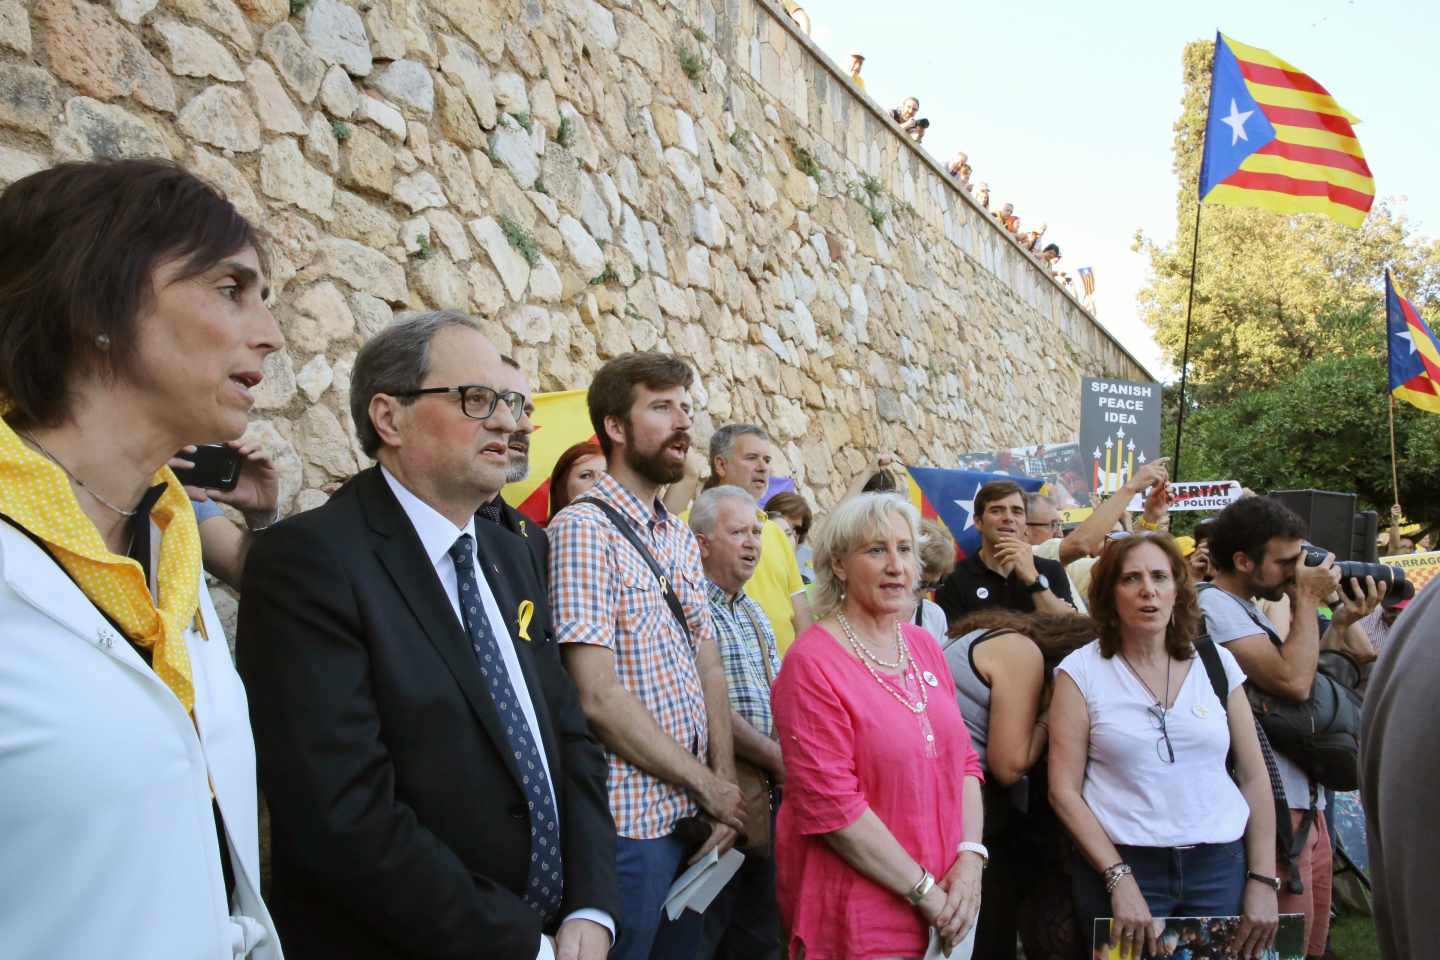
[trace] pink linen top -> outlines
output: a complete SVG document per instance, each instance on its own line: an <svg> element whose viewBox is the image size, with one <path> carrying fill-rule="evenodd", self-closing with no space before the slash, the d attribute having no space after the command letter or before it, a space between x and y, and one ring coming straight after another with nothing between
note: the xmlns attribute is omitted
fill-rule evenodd
<svg viewBox="0 0 1440 960"><path fill-rule="evenodd" d="M981 765L957 705L953 681L939 647L927 631L908 623L901 627L917 668L935 679L926 712L918 716L901 705L837 639L817 624L804 632L786 654L771 696L786 772L786 781L776 829L777 896L794 957L803 943L806 960L863 960L924 955L929 940L921 914L902 898L860 874L831 849L822 836L853 823L870 808L904 848L938 880L953 865L962 835L964 777L984 778ZM908 700L915 702L920 691L908 689Z"/></svg>

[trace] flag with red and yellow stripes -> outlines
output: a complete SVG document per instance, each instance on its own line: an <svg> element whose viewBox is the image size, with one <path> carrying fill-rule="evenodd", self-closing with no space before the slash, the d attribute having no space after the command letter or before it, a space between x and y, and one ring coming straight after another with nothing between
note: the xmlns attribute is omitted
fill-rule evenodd
<svg viewBox="0 0 1440 960"><path fill-rule="evenodd" d="M1260 208L1282 213L1316 213L1353 227L1361 225L1374 200L1374 181L1352 126L1359 120L1340 106L1321 83L1272 54L1217 33L1200 184L1200 201L1205 203Z"/></svg>

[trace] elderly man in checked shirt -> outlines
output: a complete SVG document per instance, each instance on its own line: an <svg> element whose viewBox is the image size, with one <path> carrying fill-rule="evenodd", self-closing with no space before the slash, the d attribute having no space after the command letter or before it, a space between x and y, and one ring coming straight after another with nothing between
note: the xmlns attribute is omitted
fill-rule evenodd
<svg viewBox="0 0 1440 960"><path fill-rule="evenodd" d="M775 634L762 607L743 590L759 564L762 547L762 524L753 495L738 486L728 485L708 489L697 498L690 515L690 525L697 538L707 580L709 602L726 676L731 710L730 719L737 766L747 765L772 788L768 797L772 811L779 805L776 791L784 782L784 767L771 712L770 687L780 667ZM776 890L772 827L757 844L753 836L745 849L746 862L704 914L705 934L695 955L696 960L778 960L783 954Z"/></svg>
<svg viewBox="0 0 1440 960"><path fill-rule="evenodd" d="M608 468L588 493L562 510L550 524L550 587L557 638L591 727L607 750L609 800L618 835L617 870L622 902L612 960L689 960L701 931L701 916L687 910L673 923L661 917L668 887L687 859L732 846L743 824L743 803L736 783L728 697L695 536L660 502L659 487L680 480L690 442L690 366L672 355L634 352L611 360L596 375L587 394L590 416ZM697 852L680 826L703 810L710 817ZM684 622L666 599L672 588Z"/></svg>

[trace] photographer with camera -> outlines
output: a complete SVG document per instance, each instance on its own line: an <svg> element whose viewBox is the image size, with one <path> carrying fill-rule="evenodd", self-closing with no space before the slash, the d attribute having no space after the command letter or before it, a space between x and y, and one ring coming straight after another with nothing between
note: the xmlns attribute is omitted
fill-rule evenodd
<svg viewBox="0 0 1440 960"><path fill-rule="evenodd" d="M1279 501L1251 495L1229 505L1213 520L1208 543L1213 580L1199 591L1199 603L1209 639L1228 648L1246 675L1252 706L1258 699L1283 713L1294 704L1309 704L1316 687L1322 647L1329 647L1382 600L1386 588L1367 578L1360 596L1339 589L1342 575L1332 556L1306 544L1304 521ZM1262 724L1274 747L1275 767L1290 814L1290 824L1277 823L1280 879L1251 876L1250 881L1279 886L1279 912L1305 914L1307 956L1323 955L1329 926L1332 857L1324 817L1322 787L1339 785L1321 782L1316 775L1318 747L1341 750L1355 739L1336 734L1341 745L1294 742ZM1275 601L1289 597L1291 618L1284 638L1256 604L1257 598ZM1322 643L1319 610L1338 592L1343 600L1333 605L1333 618ZM1337 692L1327 679L1323 692L1337 702L1349 691Z"/></svg>

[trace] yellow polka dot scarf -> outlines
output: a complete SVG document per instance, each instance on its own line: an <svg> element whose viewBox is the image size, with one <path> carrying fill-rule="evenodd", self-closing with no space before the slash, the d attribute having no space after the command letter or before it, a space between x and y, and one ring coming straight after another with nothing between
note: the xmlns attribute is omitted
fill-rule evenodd
<svg viewBox="0 0 1440 960"><path fill-rule="evenodd" d="M0 418L0 511L47 544L52 554L96 606L110 617L136 645L152 651L153 669L190 714L193 710L194 696L191 665L184 633L197 614L200 584L200 539L191 502L170 468L164 466L151 481L167 486L150 514L162 534L156 578L159 606L154 601L141 566L133 559L110 552L93 523L81 509L65 473L51 461L30 449L4 421Z"/></svg>

